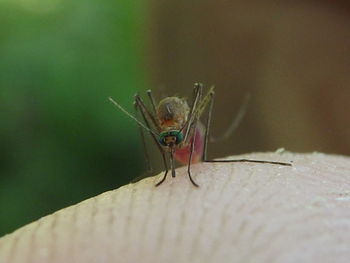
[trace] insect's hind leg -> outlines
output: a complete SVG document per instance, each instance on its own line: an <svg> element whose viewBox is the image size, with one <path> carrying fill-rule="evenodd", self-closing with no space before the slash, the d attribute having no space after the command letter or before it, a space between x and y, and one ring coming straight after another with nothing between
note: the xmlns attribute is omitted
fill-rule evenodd
<svg viewBox="0 0 350 263"><path fill-rule="evenodd" d="M292 164L290 163L280 162L270 161L260 160L242 159L223 160L207 160L203 159L203 162L214 163L224 163L241 162L259 163L268 164L280 165L287 166L292 166Z"/></svg>
<svg viewBox="0 0 350 263"><path fill-rule="evenodd" d="M147 94L151 103L154 115L155 113L156 115L157 110L156 107L156 103L153 95L151 90L147 90Z"/></svg>
<svg viewBox="0 0 350 263"><path fill-rule="evenodd" d="M195 136L196 128L196 122L195 125L191 128L194 130L194 134L192 138L193 138L191 144L190 155L189 157L188 168L187 170L189 178L191 182L194 186L199 187L199 186L193 179L191 175L191 168L192 156L194 151L194 147L196 135Z"/></svg>
<svg viewBox="0 0 350 263"><path fill-rule="evenodd" d="M144 135L143 128L139 125L138 125L143 147L145 160L146 161L146 165L147 173L151 173L153 170L153 168L152 168L149 155L145 138L145 133ZM139 106L135 99L134 105L135 115L137 116L139 113ZM150 128L147 122L146 125L149 129ZM142 179L141 177L140 179Z"/></svg>
<svg viewBox="0 0 350 263"><path fill-rule="evenodd" d="M208 160L207 158L207 154L208 142L210 135L210 126L212 113L214 101L214 97L215 93L213 91L210 95L210 102L207 119L205 132L204 147L203 153L202 162L217 163L241 162L259 163L268 164L291 166L291 164L289 163L279 162L260 160L241 159L231 160Z"/></svg>
<svg viewBox="0 0 350 263"><path fill-rule="evenodd" d="M167 176L168 172L168 169L167 169L164 174L163 178L157 183L156 184L155 186L157 187L162 184L165 180Z"/></svg>

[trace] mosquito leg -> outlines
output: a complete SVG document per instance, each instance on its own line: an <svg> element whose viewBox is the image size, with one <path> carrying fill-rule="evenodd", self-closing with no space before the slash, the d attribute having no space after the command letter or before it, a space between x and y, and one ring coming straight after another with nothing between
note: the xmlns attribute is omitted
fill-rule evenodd
<svg viewBox="0 0 350 263"><path fill-rule="evenodd" d="M186 128L187 131L184 139L186 142L189 136L189 131L188 127L191 127L192 123L198 121L200 117L210 103L212 99L214 92L214 87L211 87L210 89L203 99L202 98L202 86L195 87L196 91L197 89L197 95L191 111L190 117L182 129ZM196 100L200 100L197 104Z"/></svg>
<svg viewBox="0 0 350 263"><path fill-rule="evenodd" d="M148 173L152 172L153 169L152 168L150 161L149 154L148 152L143 129L140 125L138 125L141 138L143 146L145 160L146 164L146 168ZM136 117L138 115L139 111L136 101L134 103L135 113Z"/></svg>
<svg viewBox="0 0 350 263"><path fill-rule="evenodd" d="M214 103L214 96L215 94L213 90L210 94L210 104L208 112L208 116L206 125L205 134L204 144L203 157L204 161L208 160L207 159L207 155L208 141L210 132L210 128L212 112Z"/></svg>
<svg viewBox="0 0 350 263"><path fill-rule="evenodd" d="M194 128L194 133L193 138L191 144L189 160L188 165L188 175L190 179L190 180L194 186L199 187L199 186L193 179L191 175L191 167L192 157L194 150L195 141L196 135L195 136L196 130L196 125L194 125L193 130Z"/></svg>
<svg viewBox="0 0 350 263"><path fill-rule="evenodd" d="M291 166L291 164L290 163L278 162L271 161L257 160L241 159L233 160L208 160L207 158L207 154L208 142L210 135L210 127L212 112L214 101L214 92L213 90L211 94L208 94L212 97L210 99L210 104L209 108L207 121L206 126L205 138L204 142L203 161L204 162L218 163L241 162L264 163L267 164L283 165L286 166ZM245 105L246 108L246 102L244 105Z"/></svg>
<svg viewBox="0 0 350 263"><path fill-rule="evenodd" d="M260 160L242 159L235 159L233 160L205 160L202 162L219 163L224 163L241 162L245 162L258 163L271 164L287 166L292 166L292 164L290 163L280 162L270 161Z"/></svg>
<svg viewBox="0 0 350 263"><path fill-rule="evenodd" d="M165 173L161 181L156 184L155 186L159 186L162 182L163 183L167 176L168 172L168 165L166 159L165 153L163 149L159 143L157 138L156 137L153 133L150 133L150 134L153 139L159 150L162 155L164 165L165 169ZM150 127L145 113L140 106L142 102L135 97L135 107L137 107L141 109L140 111L144 121L147 127ZM144 107L144 104L143 105Z"/></svg>
<svg viewBox="0 0 350 263"><path fill-rule="evenodd" d="M134 102L136 106L134 106L139 108L144 121L147 127L150 129L149 120L148 122L147 115L150 114L149 112L141 100L139 100L139 96L137 94L135 97L135 102ZM150 134L158 148L161 153L164 153L164 151L159 142L158 143L158 139L154 133L150 133ZM159 129L158 125L159 124L155 123L156 124L156 128ZM163 157L164 161L166 159L164 155ZM150 116L152 116L151 114Z"/></svg>
<svg viewBox="0 0 350 263"><path fill-rule="evenodd" d="M195 83L194 86L193 95L193 99L191 105L191 109L188 117L188 121L189 123L201 99L203 90L203 85L200 83Z"/></svg>
<svg viewBox="0 0 350 263"><path fill-rule="evenodd" d="M193 118L196 117L196 116L193 117L194 113L197 108L198 104L200 101L202 95L203 85L199 83L195 83L194 92L194 96L190 112L186 123L181 130L185 128L186 128L186 132L184 137L184 141L187 141L190 129L191 126L194 120Z"/></svg>
<svg viewBox="0 0 350 263"><path fill-rule="evenodd" d="M154 114L150 114L152 113L150 112L141 98L137 93L135 96L135 103L136 101L143 115L143 117L147 119L147 120L151 120L153 125L157 128L158 132L159 131L159 127L158 123L155 118Z"/></svg>
<svg viewBox="0 0 350 263"><path fill-rule="evenodd" d="M174 154L173 149L170 154L170 161L172 176L173 178L176 177L175 167L173 154L173 152Z"/></svg>
<svg viewBox="0 0 350 263"><path fill-rule="evenodd" d="M166 170L162 179L157 183L156 184L155 186L157 187L162 184L165 180L167 176L168 172L168 168L166 166ZM164 154L163 155L164 157Z"/></svg>
<svg viewBox="0 0 350 263"><path fill-rule="evenodd" d="M202 94L203 88L203 84L201 83L196 83L194 84L193 95L191 107L193 107L194 103L198 93L198 92L202 93L198 96L201 96Z"/></svg>
<svg viewBox="0 0 350 263"><path fill-rule="evenodd" d="M163 177L158 183L157 182L155 186L157 187L158 186L164 182L167 176L168 172L168 165L166 159L165 153L161 146L160 147L158 140L157 143L158 148L162 155L164 165L165 169L165 172Z"/></svg>
<svg viewBox="0 0 350 263"><path fill-rule="evenodd" d="M157 111L156 108L155 100L151 90L147 90L147 94L150 100L154 114L156 114Z"/></svg>

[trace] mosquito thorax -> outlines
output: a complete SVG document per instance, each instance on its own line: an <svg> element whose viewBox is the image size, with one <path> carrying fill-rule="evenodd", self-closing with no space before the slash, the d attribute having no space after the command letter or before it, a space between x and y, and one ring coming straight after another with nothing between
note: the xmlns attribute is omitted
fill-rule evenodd
<svg viewBox="0 0 350 263"><path fill-rule="evenodd" d="M182 99L178 97L167 97L159 102L157 109L157 116L159 121L160 127L164 130L169 129L169 127L173 127L176 129L181 129L185 124L190 110L188 105L185 99Z"/></svg>
<svg viewBox="0 0 350 263"><path fill-rule="evenodd" d="M166 146L177 145L181 143L183 141L184 137L182 131L176 130L171 130L169 131L165 131L160 133L159 138L159 142L162 146Z"/></svg>

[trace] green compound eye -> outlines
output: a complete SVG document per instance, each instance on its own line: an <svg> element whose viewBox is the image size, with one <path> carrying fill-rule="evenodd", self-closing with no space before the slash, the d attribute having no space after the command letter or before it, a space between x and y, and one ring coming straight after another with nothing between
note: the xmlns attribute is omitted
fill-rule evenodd
<svg viewBox="0 0 350 263"><path fill-rule="evenodd" d="M175 137L176 135L176 144L179 144L183 141L184 137L182 132L178 131L177 130Z"/></svg>
<svg viewBox="0 0 350 263"><path fill-rule="evenodd" d="M165 137L167 136L168 132L162 132L161 134L160 132L159 139L158 140L161 145L166 146Z"/></svg>
<svg viewBox="0 0 350 263"><path fill-rule="evenodd" d="M160 133L159 138L159 143L164 146L168 146L168 142L169 137L175 137L175 144L177 145L181 143L183 141L184 137L182 132L177 130L172 130L174 131L169 131Z"/></svg>

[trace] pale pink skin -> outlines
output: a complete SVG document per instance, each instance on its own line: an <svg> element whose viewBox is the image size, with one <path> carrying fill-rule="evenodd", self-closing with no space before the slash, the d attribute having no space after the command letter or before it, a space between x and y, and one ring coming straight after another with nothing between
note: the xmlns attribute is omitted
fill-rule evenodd
<svg viewBox="0 0 350 263"><path fill-rule="evenodd" d="M202 124L198 123L195 131L195 135L194 151L193 151L191 163L197 163L202 161L203 152L204 148L204 128ZM193 140L193 136L188 143L188 144L181 148L176 149L174 155L175 160L182 164L188 164L189 162L190 153L191 149L191 144Z"/></svg>

